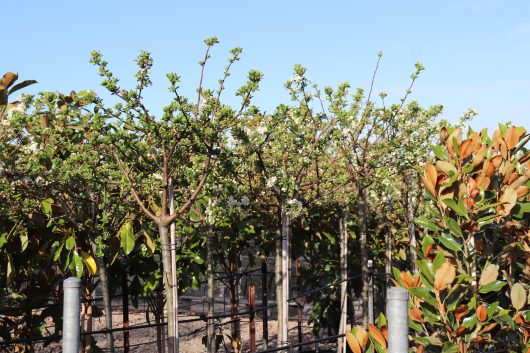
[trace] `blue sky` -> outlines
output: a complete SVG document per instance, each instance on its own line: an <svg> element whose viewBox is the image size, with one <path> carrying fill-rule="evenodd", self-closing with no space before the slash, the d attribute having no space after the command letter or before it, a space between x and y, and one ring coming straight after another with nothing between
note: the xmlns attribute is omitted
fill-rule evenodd
<svg viewBox="0 0 530 353"><path fill-rule="evenodd" d="M203 38L215 35L222 42L213 49L211 65L206 70L207 83L214 84L221 74L230 48L240 45L244 49L242 59L236 66L228 88L233 90L243 83L247 71L253 67L266 75L255 102L271 111L276 104L290 100L282 84L291 77L293 64L299 63L307 67L309 77L322 86L348 81L355 87L368 88L378 51L384 53L375 88L390 94L386 101L397 101L408 85L416 61L422 62L426 68L415 86L412 97L423 105L444 104L445 110L443 116L453 121L468 108L476 108L480 114L471 125L477 129L484 127L494 128L498 121L509 121L530 128L530 1L465 0L455 1L266 1L177 1L95 0L82 2L5 0L1 2L4 39L0 70L19 72L21 79L37 79L39 84L25 91L30 93L47 90L94 89L101 92L97 70L88 63L91 50L101 50L112 69L125 85L132 85L135 67L133 60L141 49L152 52L155 62L153 77L154 85L146 94L147 103L156 112L169 100L165 72L176 72L183 77L182 92L192 96L199 79L198 62L204 54ZM228 101L235 104L238 100L227 95Z"/></svg>

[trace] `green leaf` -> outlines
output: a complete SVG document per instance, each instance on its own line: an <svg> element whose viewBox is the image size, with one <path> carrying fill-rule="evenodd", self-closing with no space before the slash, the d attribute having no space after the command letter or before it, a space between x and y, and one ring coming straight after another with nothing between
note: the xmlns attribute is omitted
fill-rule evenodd
<svg viewBox="0 0 530 353"><path fill-rule="evenodd" d="M125 222L120 229L119 234L121 247L126 255L127 255L134 249L135 243L135 236L134 236L132 224L129 222Z"/></svg>
<svg viewBox="0 0 530 353"><path fill-rule="evenodd" d="M63 248L65 244L64 241L57 249L54 254L53 261L57 261L59 258L61 254Z"/></svg>
<svg viewBox="0 0 530 353"><path fill-rule="evenodd" d="M434 275L433 264L427 260L417 260L416 263L420 271L420 273L424 275L429 281L432 284L434 280Z"/></svg>
<svg viewBox="0 0 530 353"><path fill-rule="evenodd" d="M193 261L198 264L200 265L204 263L204 259L198 254L194 254L191 256Z"/></svg>
<svg viewBox="0 0 530 353"><path fill-rule="evenodd" d="M439 238L441 243L447 248L454 251L462 251L461 245L448 233L441 233Z"/></svg>
<svg viewBox="0 0 530 353"><path fill-rule="evenodd" d="M433 261L433 265L432 269L433 271L433 277L434 275L434 274L441 265L446 262L445 257L443 251L439 251Z"/></svg>
<svg viewBox="0 0 530 353"><path fill-rule="evenodd" d="M74 236L71 236L67 238L65 242L66 249L70 251L71 250L74 248L76 243L75 238Z"/></svg>
<svg viewBox="0 0 530 353"><path fill-rule="evenodd" d="M429 234L425 234L422 240L422 250L425 255L427 249L430 245L434 243L434 242L433 238L428 235Z"/></svg>
<svg viewBox="0 0 530 353"><path fill-rule="evenodd" d="M494 291L498 292L499 291L506 285L506 282L497 280L489 283L485 285L480 287L479 290L480 293L485 294Z"/></svg>
<svg viewBox="0 0 530 353"><path fill-rule="evenodd" d="M464 206L464 205L459 202L460 203L456 203L453 199L449 198L441 200L446 204L460 216L465 217L467 217L467 211Z"/></svg>
<svg viewBox="0 0 530 353"><path fill-rule="evenodd" d="M447 155L444 146L438 145L432 145L431 148L437 158L442 160L446 160L447 159Z"/></svg>
<svg viewBox="0 0 530 353"><path fill-rule="evenodd" d="M418 217L414 220L416 224L420 226L436 232L442 230L442 229L435 224L424 216L419 216L421 217Z"/></svg>
<svg viewBox="0 0 530 353"><path fill-rule="evenodd" d="M9 234L5 233L2 233L0 236L0 249L4 248L3 247L7 242L7 235Z"/></svg>
<svg viewBox="0 0 530 353"><path fill-rule="evenodd" d="M446 221L449 227L453 234L462 238L463 236L463 234L460 226L457 221L451 218L446 218Z"/></svg>
<svg viewBox="0 0 530 353"><path fill-rule="evenodd" d="M41 205L43 213L47 215L51 215L52 211L52 209L53 199L49 198L42 201L41 200Z"/></svg>
<svg viewBox="0 0 530 353"><path fill-rule="evenodd" d="M189 213L189 218L191 222L200 222L201 219L200 218L199 214L193 210L192 209Z"/></svg>
<svg viewBox="0 0 530 353"><path fill-rule="evenodd" d="M78 251L74 251L73 254L73 263L75 267L75 271L76 277L81 278L83 273L83 262L82 257L76 252Z"/></svg>
<svg viewBox="0 0 530 353"><path fill-rule="evenodd" d="M438 306L436 300L432 295L431 291L427 288L421 287L410 287L412 288L408 288L408 292L415 296L424 300L428 303L434 306Z"/></svg>

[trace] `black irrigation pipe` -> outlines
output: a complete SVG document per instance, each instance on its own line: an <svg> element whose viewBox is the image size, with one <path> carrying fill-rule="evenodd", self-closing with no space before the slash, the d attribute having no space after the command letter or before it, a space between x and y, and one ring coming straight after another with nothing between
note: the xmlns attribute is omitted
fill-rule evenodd
<svg viewBox="0 0 530 353"><path fill-rule="evenodd" d="M345 334L337 334L339 335L330 336L310 341L303 342L294 344L285 345L278 347L261 351L255 352L258 353L270 353L285 350L290 350L293 348L301 347L318 343L332 341L330 340L335 340L341 338L345 336Z"/></svg>

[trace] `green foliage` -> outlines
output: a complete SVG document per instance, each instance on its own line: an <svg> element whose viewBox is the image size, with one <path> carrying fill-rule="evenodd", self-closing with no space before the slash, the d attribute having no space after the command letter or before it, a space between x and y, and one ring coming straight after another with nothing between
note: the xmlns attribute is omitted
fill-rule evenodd
<svg viewBox="0 0 530 353"><path fill-rule="evenodd" d="M529 139L524 128L501 125L490 138L485 130L480 133L470 130L464 140L461 129L441 129L441 144L433 148L436 158L434 164L427 163L421 179L434 205L430 214L417 219L417 223L429 229L429 236L424 237L419 254L417 278L422 281L411 281L409 275L397 272L396 279L398 284L409 289L411 295L410 326L415 334L414 340L418 351L447 352L473 352L499 350L521 352L529 350L528 309L527 297L530 286L530 230L529 226L530 214L524 206L529 201L530 155L525 146Z"/></svg>

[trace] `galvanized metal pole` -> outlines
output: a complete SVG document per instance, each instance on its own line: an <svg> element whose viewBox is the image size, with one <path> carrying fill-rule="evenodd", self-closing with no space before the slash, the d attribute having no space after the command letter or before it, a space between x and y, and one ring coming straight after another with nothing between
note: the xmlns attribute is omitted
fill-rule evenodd
<svg viewBox="0 0 530 353"><path fill-rule="evenodd" d="M407 290L401 287L392 287L387 292L387 300L386 307L388 323L388 353L407 353L409 348L408 333L408 294Z"/></svg>
<svg viewBox="0 0 530 353"><path fill-rule="evenodd" d="M64 300L63 303L63 327L62 350L63 353L78 353L80 344L80 300L81 280L75 277L68 277L63 283Z"/></svg>

